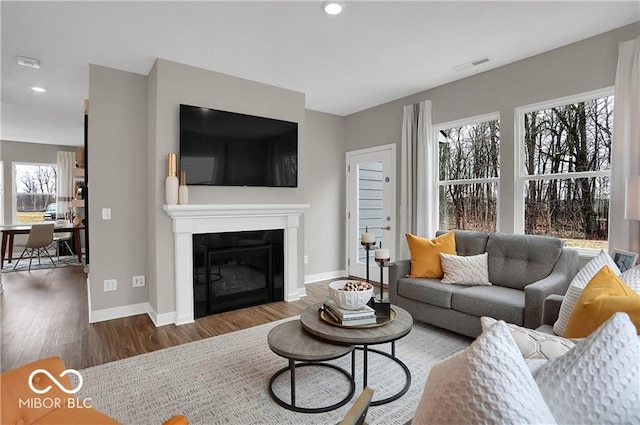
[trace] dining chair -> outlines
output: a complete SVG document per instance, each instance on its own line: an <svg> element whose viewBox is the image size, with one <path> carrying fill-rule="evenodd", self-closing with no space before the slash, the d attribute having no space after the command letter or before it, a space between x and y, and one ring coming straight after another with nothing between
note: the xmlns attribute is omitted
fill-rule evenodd
<svg viewBox="0 0 640 425"><path fill-rule="evenodd" d="M59 260L60 258L59 252L61 244L64 244L71 255L75 255L74 250L70 248L69 242L72 237L72 233L54 233L53 242L55 246L57 259Z"/></svg>
<svg viewBox="0 0 640 425"><path fill-rule="evenodd" d="M27 253L30 257L29 266L28 270L30 271L33 257L37 255L39 265L41 264L39 259L43 256L48 257L54 266L57 267L47 249L53 242L54 232L54 223L49 223L45 224L34 224L30 230L27 242L24 250L16 262L13 269L15 270L20 260L24 258Z"/></svg>

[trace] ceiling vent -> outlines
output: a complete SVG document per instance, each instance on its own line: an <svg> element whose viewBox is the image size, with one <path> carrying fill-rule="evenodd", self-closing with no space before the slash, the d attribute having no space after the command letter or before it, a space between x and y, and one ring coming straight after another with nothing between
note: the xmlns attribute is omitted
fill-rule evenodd
<svg viewBox="0 0 640 425"><path fill-rule="evenodd" d="M479 65L489 62L491 60L487 57L483 57L478 59L468 62L464 64L453 67L452 69L457 72L461 72Z"/></svg>
<svg viewBox="0 0 640 425"><path fill-rule="evenodd" d="M39 69L40 67L40 61L37 59L20 56L16 56L17 63L22 66Z"/></svg>

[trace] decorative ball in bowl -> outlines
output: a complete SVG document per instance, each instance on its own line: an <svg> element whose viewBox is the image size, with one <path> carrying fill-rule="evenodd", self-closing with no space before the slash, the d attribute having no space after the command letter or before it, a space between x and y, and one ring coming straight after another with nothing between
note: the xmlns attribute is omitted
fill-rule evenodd
<svg viewBox="0 0 640 425"><path fill-rule="evenodd" d="M373 286L370 284L365 282L352 280L340 280L329 283L329 291L331 299L341 308L349 310L356 310L362 308L373 297Z"/></svg>

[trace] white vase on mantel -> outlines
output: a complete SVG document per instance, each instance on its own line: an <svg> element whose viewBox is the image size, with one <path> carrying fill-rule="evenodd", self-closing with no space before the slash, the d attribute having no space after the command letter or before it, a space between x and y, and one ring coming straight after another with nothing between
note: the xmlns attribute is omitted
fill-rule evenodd
<svg viewBox="0 0 640 425"><path fill-rule="evenodd" d="M181 171L180 174L178 194L178 204L183 205L187 205L188 203L188 188L186 184L186 171Z"/></svg>
<svg viewBox="0 0 640 425"><path fill-rule="evenodd" d="M176 154L171 152L168 156L168 175L165 182L165 197L166 205L177 205L178 203L179 182L178 178L176 174L177 168Z"/></svg>

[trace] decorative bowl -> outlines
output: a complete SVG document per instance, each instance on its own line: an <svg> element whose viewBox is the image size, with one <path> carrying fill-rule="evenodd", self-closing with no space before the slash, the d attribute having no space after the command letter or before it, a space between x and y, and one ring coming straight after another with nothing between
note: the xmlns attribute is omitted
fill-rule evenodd
<svg viewBox="0 0 640 425"><path fill-rule="evenodd" d="M329 284L329 293L332 300L341 308L349 310L356 310L362 308L373 297L373 286L365 282L354 280L337 280ZM351 283L362 284L369 288L364 290L351 291L347 291L343 289L347 283Z"/></svg>

